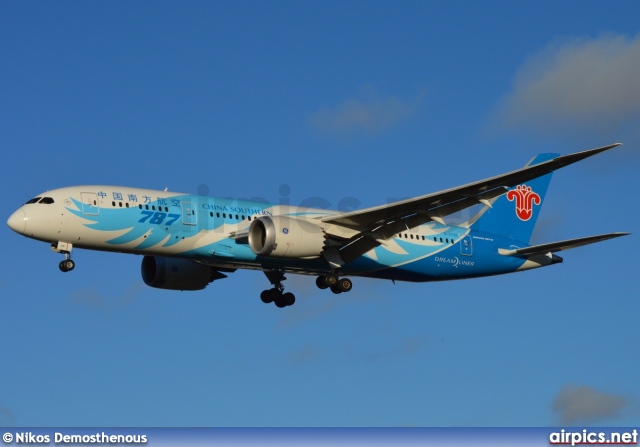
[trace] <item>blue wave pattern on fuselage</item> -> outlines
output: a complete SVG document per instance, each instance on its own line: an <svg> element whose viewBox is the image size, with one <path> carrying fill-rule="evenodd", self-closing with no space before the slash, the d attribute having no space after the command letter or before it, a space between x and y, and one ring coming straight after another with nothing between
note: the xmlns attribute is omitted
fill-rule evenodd
<svg viewBox="0 0 640 447"><path fill-rule="evenodd" d="M145 239L134 248L139 249L149 248L160 244L163 240L168 239L162 246L167 247L179 242L180 238L168 238L168 236L181 232L181 208L176 206L170 206L168 211L180 216L173 225L167 226L139 222L143 216L139 207L120 208L100 207L98 215L86 214L82 212L82 203L73 197L72 199L77 209L67 207L66 209L78 217L92 221L84 225L94 230L109 232L130 230L115 238L105 241L110 244L119 245L130 243L147 235ZM146 203L150 207L160 209L158 201ZM189 200L190 196L176 196L175 198L181 200ZM194 236L195 234L185 236Z"/></svg>
<svg viewBox="0 0 640 447"><path fill-rule="evenodd" d="M380 263L387 267L396 267L408 263L414 262L422 258L432 256L440 251L445 250L451 246L451 241L458 241L463 237L468 234L468 228L441 225L435 222L431 222L425 226L430 229L433 234L425 235L426 241L419 240L415 242L411 239L403 238L399 238L393 239L391 243L395 242L406 253L397 253L390 250L384 245L375 248L375 253ZM435 242L432 238L436 238Z"/></svg>
<svg viewBox="0 0 640 447"><path fill-rule="evenodd" d="M368 276L391 279L395 278L412 281L422 281L429 280L431 276L437 275L433 268L428 271L422 271L417 274L414 267L426 259L431 265L433 257L441 253L460 252L460 241L469 234L469 228L445 225L434 222L421 226L429 230L421 232L416 239L406 238L401 235L374 249L374 256L366 255L357 259L345 267L345 272L359 273L368 271Z"/></svg>

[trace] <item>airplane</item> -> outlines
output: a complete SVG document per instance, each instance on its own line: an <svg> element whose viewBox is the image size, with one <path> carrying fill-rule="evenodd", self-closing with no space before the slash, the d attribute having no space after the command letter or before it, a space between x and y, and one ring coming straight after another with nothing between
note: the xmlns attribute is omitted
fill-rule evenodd
<svg viewBox="0 0 640 447"><path fill-rule="evenodd" d="M316 276L316 285L337 294L351 291L353 285L350 277L365 277L399 281L426 282L481 277L523 271L564 262L557 252L630 234L617 232L530 246L529 241L554 171L621 145L617 143L568 155L544 153L537 156L521 169L442 191L365 209L343 212L120 186L94 185L66 187L45 192L28 201L10 216L7 223L12 230L27 237L49 243L52 250L65 256L58 266L62 272L73 271L72 248L80 248L142 255L141 277L148 286L173 290L198 290L238 269L262 270L273 287L261 292L261 301L283 308L295 304L295 295L284 290L285 273ZM464 223L453 224L445 222L445 217L472 207L480 209Z"/></svg>

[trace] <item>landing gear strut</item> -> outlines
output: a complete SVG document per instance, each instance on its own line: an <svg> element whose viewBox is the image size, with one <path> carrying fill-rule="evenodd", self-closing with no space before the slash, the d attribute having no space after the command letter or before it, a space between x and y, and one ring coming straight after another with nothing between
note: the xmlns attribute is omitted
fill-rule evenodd
<svg viewBox="0 0 640 447"><path fill-rule="evenodd" d="M318 288L323 289L329 288L333 293L337 294L345 292L349 292L352 288L352 283L350 279L346 278L340 278L334 274L324 275L318 276L316 280L316 284Z"/></svg>
<svg viewBox="0 0 640 447"><path fill-rule="evenodd" d="M273 302L277 307L282 308L293 305L295 302L295 295L289 292L284 293L284 285L282 285L282 281L287 280L282 271L270 271L268 272L264 272L269 280L274 286L272 289L268 289L263 291L260 296L261 300L266 304Z"/></svg>
<svg viewBox="0 0 640 447"><path fill-rule="evenodd" d="M63 272L69 272L75 268L75 262L70 258L71 256L72 244L68 243L61 242L51 243L51 250L55 251L55 252L64 254L65 259L59 263L59 269Z"/></svg>

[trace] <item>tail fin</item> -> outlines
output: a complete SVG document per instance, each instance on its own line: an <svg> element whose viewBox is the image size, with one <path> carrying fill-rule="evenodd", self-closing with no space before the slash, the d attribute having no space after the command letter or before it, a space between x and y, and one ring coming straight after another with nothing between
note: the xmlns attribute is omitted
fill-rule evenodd
<svg viewBox="0 0 640 447"><path fill-rule="evenodd" d="M553 173L548 173L510 190L492 201L491 206L483 209L470 221L473 230L496 234L508 237L520 242L529 243L532 234ZM544 153L537 156L526 165L528 166L535 165L554 158L560 154Z"/></svg>

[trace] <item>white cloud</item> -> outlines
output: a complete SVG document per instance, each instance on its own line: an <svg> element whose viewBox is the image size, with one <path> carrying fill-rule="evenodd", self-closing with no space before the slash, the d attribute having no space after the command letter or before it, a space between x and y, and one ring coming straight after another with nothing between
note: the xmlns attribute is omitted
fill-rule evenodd
<svg viewBox="0 0 640 447"><path fill-rule="evenodd" d="M313 114L310 119L311 125L319 131L339 136L346 136L356 133L363 132L369 134L374 134L388 129L411 116L419 107L422 100L422 95L412 99L402 99L392 96L385 98L381 98L370 92L365 99L349 99L334 107L321 109Z"/></svg>
<svg viewBox="0 0 640 447"><path fill-rule="evenodd" d="M572 385L564 385L553 401L552 407L558 416L558 424L563 425L587 424L606 421L623 417L623 411L630 409L631 403L630 399L624 396L605 393L587 385L574 386Z"/></svg>
<svg viewBox="0 0 640 447"><path fill-rule="evenodd" d="M502 101L498 116L499 126L511 130L524 130L539 133L570 131L594 131L612 134L628 131L637 127L633 124L640 116L640 34L632 38L619 35L606 34L594 39L577 39L551 45L525 62L514 79L512 90Z"/></svg>

